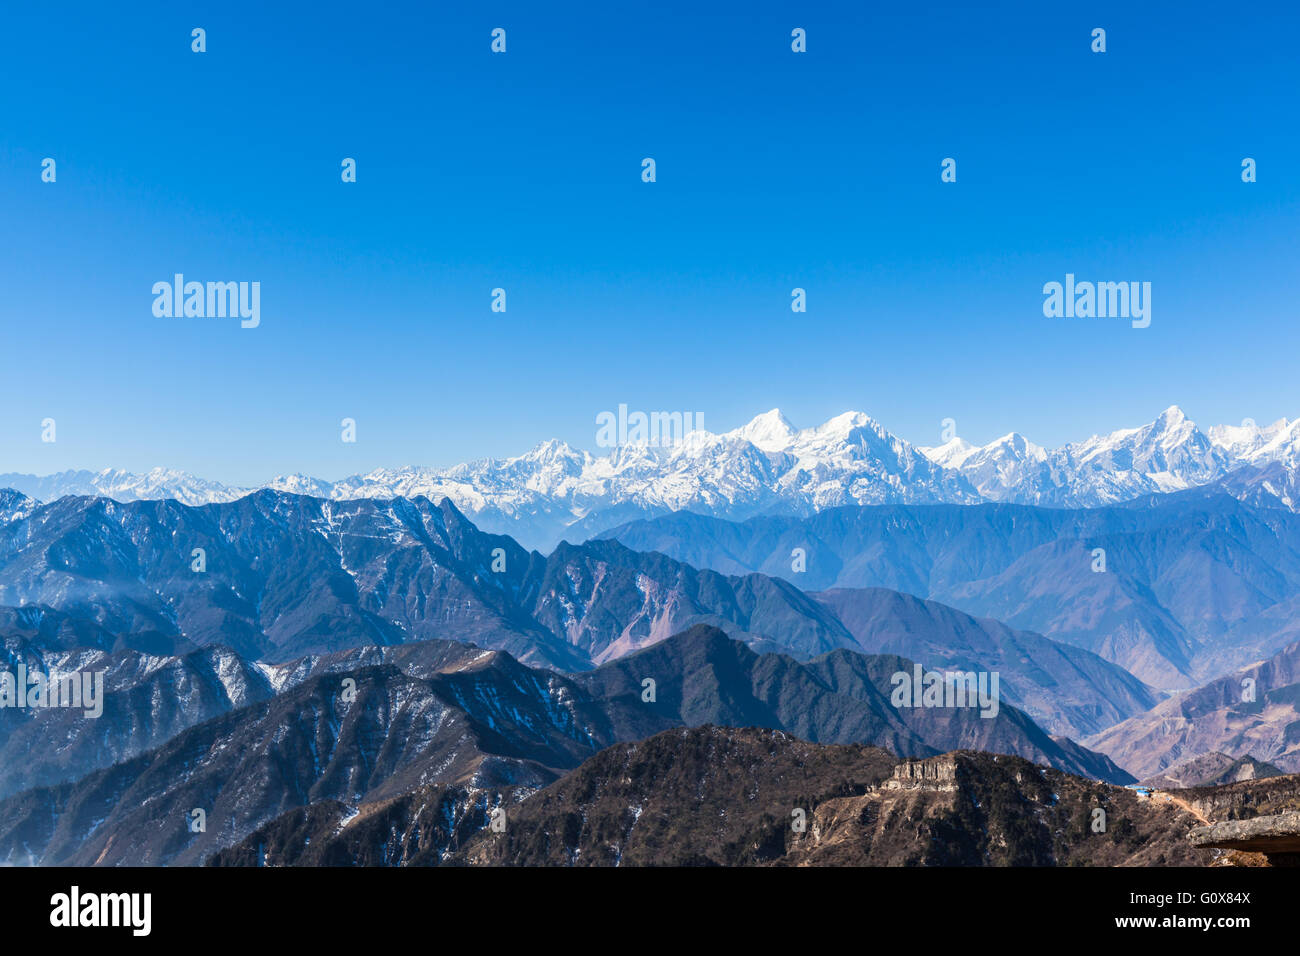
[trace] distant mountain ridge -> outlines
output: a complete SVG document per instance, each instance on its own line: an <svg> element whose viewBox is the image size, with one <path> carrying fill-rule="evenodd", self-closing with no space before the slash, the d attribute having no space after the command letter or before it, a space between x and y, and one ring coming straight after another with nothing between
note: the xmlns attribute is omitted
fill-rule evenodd
<svg viewBox="0 0 1300 956"><path fill-rule="evenodd" d="M1082 748L1066 737L1051 737L1020 711L1004 703L996 717L985 717L974 708L894 707L891 697L893 674L910 672L914 662L892 654L865 654L838 649L801 663L783 654L759 654L716 629L700 624L656 645L572 678L596 697L613 701L640 700L645 677L656 679L656 701L645 706L657 715L687 726L715 725L768 727L785 730L804 740L825 743L872 743L904 756L927 756L940 751L967 749L1014 754L1095 779L1127 783L1133 777L1106 758Z"/></svg>
<svg viewBox="0 0 1300 956"><path fill-rule="evenodd" d="M940 602L970 614L1089 649L1155 687L1172 691L1185 690L1276 652L1296 639L1300 604L1300 514L1253 506L1215 490L1194 489L1093 509L1065 509L1009 504L852 507L829 509L809 517L761 516L738 522L684 512L633 522L605 533L639 552L657 551L694 566L730 574L763 573L790 581L811 592L834 588L886 588ZM790 556L804 555L796 567Z"/></svg>
<svg viewBox="0 0 1300 956"><path fill-rule="evenodd" d="M546 557L523 549L509 537L483 533L449 501L360 499L340 502L265 490L233 502L193 507L167 500L120 503L104 498L62 498L0 528L0 636L41 654L87 648L174 657L219 644L243 659L275 663L359 647L449 638L507 651L525 663L574 672L618 659L699 623L715 626L761 650L776 650L804 660L838 649L897 654L934 667L1000 671L1005 698L1055 733L1082 737L1149 708L1159 697L1122 669L1087 651L882 590L838 595L839 607L769 574L702 571L663 554L641 553L609 539L562 545ZM203 554L204 570L194 571L195 552Z"/></svg>
<svg viewBox="0 0 1300 956"><path fill-rule="evenodd" d="M447 497L486 531L509 534L528 547L549 551L560 539L581 540L628 521L682 510L734 519L769 513L805 515L844 505L1007 502L1063 507L1091 507L1209 485L1242 470L1280 469L1282 479L1240 491L1265 498L1271 506L1296 509L1295 471L1300 460L1300 420L1282 419L1270 425L1215 426L1203 432L1174 405L1150 423L1046 450L1014 432L979 448L956 438L939 447L914 447L862 412L846 412L817 427L797 429L776 408L731 431L718 434L696 429L666 448L630 443L599 457L552 439L514 458L477 460L449 468L410 467L378 470L333 481L300 475L278 477L260 487L329 499ZM192 505L232 501L260 489L231 487L159 467L141 476L117 470L63 472L45 477L0 473L0 485L46 502L67 495L101 495L121 501L170 498Z"/></svg>
<svg viewBox="0 0 1300 956"><path fill-rule="evenodd" d="M1165 701L1149 711L1133 717L1086 739L1088 747L1105 752L1135 775L1146 778L1164 774L1194 758L1212 754L1226 755L1227 760L1249 757L1289 773L1300 772L1300 640L1262 661Z"/></svg>
<svg viewBox="0 0 1300 956"><path fill-rule="evenodd" d="M1246 780L1254 780L1282 776L1282 771L1269 763L1257 760L1249 755L1236 758L1217 752L1210 752L1173 767L1156 776L1139 782L1144 786L1166 789L1182 789L1195 787L1218 786Z"/></svg>

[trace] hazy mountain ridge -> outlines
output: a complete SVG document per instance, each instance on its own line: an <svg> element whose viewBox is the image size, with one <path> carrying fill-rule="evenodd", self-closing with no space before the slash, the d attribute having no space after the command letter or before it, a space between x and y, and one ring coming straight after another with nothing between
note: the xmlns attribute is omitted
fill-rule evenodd
<svg viewBox="0 0 1300 956"><path fill-rule="evenodd" d="M890 654L866 655L840 648L802 663L780 653L759 654L715 628L699 625L642 651L573 678L598 698L617 700L640 700L645 678L656 680L656 702L646 705L652 712L684 725L758 726L783 730L807 741L823 743L872 743L901 756L926 756L947 750L968 749L1015 754L1086 776L1118 782L1131 782L1132 777L1111 762L1062 737L1051 738L1024 713L1003 700L996 715L986 717L975 707L895 707L891 700L893 674L912 672L914 661Z"/></svg>
<svg viewBox="0 0 1300 956"><path fill-rule="evenodd" d="M893 654L925 662L929 668L965 671L999 671L1005 699L1034 716L1036 721L1054 732L1077 737L1093 732L1085 728L1111 726L1126 715L1151 709L1162 697L1122 668L1089 651L1026 631L1016 630L991 619L976 619L945 605L893 590L868 588L813 592L811 597L830 608L855 638L858 650L872 654Z"/></svg>
<svg viewBox="0 0 1300 956"><path fill-rule="evenodd" d="M1086 739L1087 746L1105 752L1139 777L1152 777L1206 754L1220 753L1234 759L1248 756L1291 773L1300 772L1300 640L1266 660L1160 703L1155 708Z"/></svg>
<svg viewBox="0 0 1300 956"><path fill-rule="evenodd" d="M1150 684L1168 690L1183 690L1270 654L1296 639L1300 604L1300 516L1282 510L1251 507L1229 496L1198 489L1103 508L1070 510L1006 504L967 506L891 506L831 509L809 517L762 516L738 522L685 513L630 523L606 533L638 551L658 551L685 562L729 574L762 573L794 581L807 590L882 587L934 600L969 613L1091 650ZM802 570L795 570L791 554L803 552Z"/></svg>
<svg viewBox="0 0 1300 956"><path fill-rule="evenodd" d="M45 623L21 627L0 615L0 633L49 649L79 645L176 657L212 645L228 646L243 659L278 662L372 645L452 638L506 651L525 662L573 672L621 657L696 624L712 624L762 650L779 650L805 660L838 648L896 653L931 667L960 663L969 670L1000 670L1007 701L1028 710L1054 733L1087 734L1150 707L1157 699L1137 681L1094 655L934 606L895 599L885 592L855 597L854 613L876 623L869 639L848 629L830 606L787 581L760 574L728 575L698 569L658 553L639 553L609 539L562 545L546 558L526 552L508 537L483 534L449 502L359 500L340 503L269 491L235 501L196 508L175 503L66 497L0 529L0 603L24 605L13 614ZM906 638L884 645L878 639L886 622ZM205 570L192 569L196 548L204 552Z"/></svg>

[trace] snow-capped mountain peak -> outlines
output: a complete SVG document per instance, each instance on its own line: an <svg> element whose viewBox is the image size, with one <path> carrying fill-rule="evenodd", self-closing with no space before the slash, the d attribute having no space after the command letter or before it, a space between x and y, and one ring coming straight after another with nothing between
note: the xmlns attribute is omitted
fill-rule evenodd
<svg viewBox="0 0 1300 956"><path fill-rule="evenodd" d="M1294 468L1300 465L1300 419L1289 421L1283 418L1264 429L1260 429L1258 436L1261 444L1247 455L1247 460L1254 465L1261 465L1277 461L1289 468Z"/></svg>
<svg viewBox="0 0 1300 956"><path fill-rule="evenodd" d="M1213 443L1224 450L1231 458L1247 461L1253 464L1265 464L1272 461L1295 460L1296 453L1300 446L1300 419L1292 420L1283 417L1269 425L1260 426L1248 419L1236 426L1224 425L1212 427L1206 432Z"/></svg>
<svg viewBox="0 0 1300 956"><path fill-rule="evenodd" d="M796 430L779 409L774 408L756 417L740 429L727 433L725 437L732 437L747 441L764 452L784 451L796 437Z"/></svg>
<svg viewBox="0 0 1300 956"><path fill-rule="evenodd" d="M1017 432L1010 432L985 446L981 451L992 453L999 451L1025 461L1043 462L1047 459L1048 453L1044 448L1030 441Z"/></svg>
<svg viewBox="0 0 1300 956"><path fill-rule="evenodd" d="M1203 432L1175 404L1147 424L1099 435L1049 451L1013 431L980 447L957 438L936 447L916 448L862 412L848 411L814 427L799 429L775 408L732 431L716 434L698 428L673 445L625 444L594 455L557 440L544 441L515 458L478 460L446 468L415 467L383 468L331 482L301 474L278 477L262 487L327 499L447 497L486 531L511 534L527 545L547 549L563 537L579 541L628 520L684 509L737 520L763 513L806 514L834 506L897 503L976 503L988 500L1071 508L1102 505L1214 483L1238 468L1270 466L1293 470L1300 465L1300 420L1281 419L1268 426L1220 426ZM156 468L140 476L118 470L64 472L46 477L0 474L0 488L11 487L32 499L49 500L68 494L102 495L124 501L146 498L174 498L188 504L230 501L257 489L225 486L174 470ZM1274 469L1250 493L1296 484Z"/></svg>
<svg viewBox="0 0 1300 956"><path fill-rule="evenodd" d="M958 438L935 448L922 450L930 459L947 468L955 469L967 478L984 499L1001 500L1007 497L1009 490L1024 483L1030 478L1032 469L1045 461L1047 457L1046 451L1014 431L983 446L975 446Z"/></svg>
<svg viewBox="0 0 1300 956"><path fill-rule="evenodd" d="M318 497L329 497L331 483L298 473L290 475L279 476L268 483L267 487L273 490L296 494Z"/></svg>
<svg viewBox="0 0 1300 956"><path fill-rule="evenodd" d="M864 413L856 411L847 411L830 419L822 425L807 430L818 437L831 438L847 438L855 429L869 428L878 429L882 434L884 430L872 419Z"/></svg>
<svg viewBox="0 0 1300 956"><path fill-rule="evenodd" d="M959 468L970 455L980 450L980 446L970 443L959 437L955 437L940 445L928 447L921 447L917 449L933 462L947 468Z"/></svg>
<svg viewBox="0 0 1300 956"><path fill-rule="evenodd" d="M1187 417L1179 405L1174 404L1165 409L1157 418L1157 423L1161 424L1166 428L1176 427L1182 423L1187 421Z"/></svg>

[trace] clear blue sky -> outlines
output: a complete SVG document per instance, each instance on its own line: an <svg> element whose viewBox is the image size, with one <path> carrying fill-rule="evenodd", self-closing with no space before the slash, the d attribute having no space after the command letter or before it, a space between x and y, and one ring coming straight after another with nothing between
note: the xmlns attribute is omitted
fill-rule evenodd
<svg viewBox="0 0 1300 956"><path fill-rule="evenodd" d="M801 425L859 408L916 443L935 443L943 417L978 443L1015 428L1047 446L1150 419L1173 402L1202 424L1299 415L1300 27L1294 5L998 3L309 4L161 3L8 5L0 38L0 342L0 472L164 465L239 484L299 470L331 479L383 465L432 464L520 452L548 436L592 448L597 412L617 408L698 411L713 431L733 427L776 405ZM179 271L196 280L259 280L262 327L243 331L235 320L155 319L150 287ZM1153 283L1153 324L1043 318L1041 286L1065 276ZM357 419L359 442L339 442L340 418ZM808 289L808 313L789 311L793 286ZM957 158L958 183L940 183L940 160ZM491 288L507 288L508 313L489 311ZM342 157L358 159L358 183L340 182ZM509 52L492 55L489 32L505 27ZM58 443L40 443L42 418L58 420ZM790 52L791 28L807 29L808 53ZM208 53L190 52L192 27L207 29ZM1239 181L1244 156L1258 160L1258 183ZM658 182L640 182L644 156L657 159ZM39 181L45 156L58 160L56 184ZM1096 26L1108 30L1104 56L1088 49Z"/></svg>

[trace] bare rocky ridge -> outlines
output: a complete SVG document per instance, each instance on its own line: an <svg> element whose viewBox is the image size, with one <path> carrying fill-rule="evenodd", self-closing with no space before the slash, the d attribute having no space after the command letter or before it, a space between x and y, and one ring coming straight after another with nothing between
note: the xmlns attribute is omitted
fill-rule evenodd
<svg viewBox="0 0 1300 956"><path fill-rule="evenodd" d="M1269 865L1266 856L1196 847L1189 836L1207 822L1250 819L1270 821L1300 800L1300 777L1293 776L1145 796L1133 790L1085 780L1015 758L959 751L919 760L903 760L870 747L814 745L779 731L706 727L665 732L643 741L612 746L553 784L526 796L494 790L474 795L428 791L354 810L330 806L289 813L208 861L214 865L314 865L321 864L634 866L638 865L1113 866ZM492 832L481 807L504 806L504 831ZM477 809L430 815L448 803ZM479 819L478 832L466 832L463 820ZM801 809L803 828L793 825Z"/></svg>
<svg viewBox="0 0 1300 956"><path fill-rule="evenodd" d="M1213 866L1300 866L1300 775L1283 775L1213 787L1207 786L1169 792L1170 798L1184 803L1207 824L1189 834L1193 845L1209 851L1213 857Z"/></svg>
<svg viewBox="0 0 1300 956"><path fill-rule="evenodd" d="M1130 791L1045 770L1021 759L963 752L901 763L881 751L831 747L816 748L781 733L706 727L693 731L671 731L636 745L617 745L521 804L504 834L482 833L463 854L468 862L481 864L564 865L778 864L783 865L1194 865L1203 859L1185 839L1195 817L1179 808L1142 802ZM1093 833L1090 825L1095 807L1107 812L1106 833ZM798 833L791 823L795 809L805 810L806 829Z"/></svg>
<svg viewBox="0 0 1300 956"><path fill-rule="evenodd" d="M1300 772L1300 642L1296 642L1265 661L1165 701L1146 713L1133 717L1083 741L1090 747L1106 753L1139 777L1152 777L1192 758L1219 752L1231 758L1250 756L1287 772ZM1249 698L1247 681L1253 681L1253 700Z"/></svg>
<svg viewBox="0 0 1300 956"><path fill-rule="evenodd" d="M1172 789L1222 785L1247 780L1253 780L1282 775L1282 771L1270 764L1256 760L1248 755L1235 759L1225 754L1215 752L1199 756L1142 781L1141 785L1163 789Z"/></svg>
<svg viewBox="0 0 1300 956"><path fill-rule="evenodd" d="M1265 856L1269 864L1275 866L1300 866L1300 811L1292 811L1279 814L1217 824L1193 830L1190 836L1193 845L1202 848L1224 849Z"/></svg>
<svg viewBox="0 0 1300 956"><path fill-rule="evenodd" d="M1300 775L1287 774L1214 786L1202 786L1166 791L1173 797L1183 802L1206 822L1220 822L1243 820L1300 810Z"/></svg>

